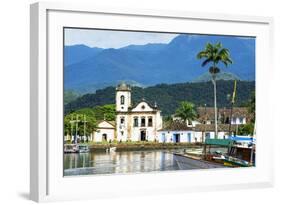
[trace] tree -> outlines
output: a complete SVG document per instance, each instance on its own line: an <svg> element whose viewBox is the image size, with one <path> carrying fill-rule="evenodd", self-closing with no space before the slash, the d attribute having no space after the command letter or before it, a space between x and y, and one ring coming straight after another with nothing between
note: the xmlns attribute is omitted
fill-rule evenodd
<svg viewBox="0 0 281 205"><path fill-rule="evenodd" d="M253 135L254 129L254 124L252 123L247 123L249 124L244 124L239 126L238 129L238 135Z"/></svg>
<svg viewBox="0 0 281 205"><path fill-rule="evenodd" d="M94 107L93 111L94 111L96 119L100 120L104 120L113 121L115 120L116 114L115 104L105 104L107 105L99 106Z"/></svg>
<svg viewBox="0 0 281 205"><path fill-rule="evenodd" d="M173 120L172 116L168 115L167 116L163 116L163 127L168 127L172 124Z"/></svg>
<svg viewBox="0 0 281 205"><path fill-rule="evenodd" d="M176 111L175 117L180 117L185 123L188 119L188 122L190 122L196 118L197 114L195 110L195 108L194 104L186 101L182 101L180 104L180 106Z"/></svg>
<svg viewBox="0 0 281 205"><path fill-rule="evenodd" d="M228 64L232 64L232 59L231 61L229 50L225 48L223 48L221 43L220 42L216 44L207 43L204 50L200 51L197 55L198 60L199 59L205 59L202 63L202 67L206 66L208 64L212 64L210 68L209 67L209 71L212 76L212 80L214 87L214 103L215 123L215 137L216 139L218 135L217 122L217 108L216 89L216 74L220 72L220 70L218 67L218 63L223 63L227 68Z"/></svg>
<svg viewBox="0 0 281 205"><path fill-rule="evenodd" d="M249 114L250 112L251 118L250 116L251 121L246 124L242 125L239 126L238 133L240 135L252 135L254 134L255 122L255 92L252 92L248 103L247 105L248 109Z"/></svg>
<svg viewBox="0 0 281 205"><path fill-rule="evenodd" d="M84 108L76 111L69 114L64 117L64 134L67 135L75 136L75 139L78 136L83 136L87 137L96 129L97 125L95 117L93 112L92 109L88 108ZM76 129L77 126L77 131ZM77 136L76 135L77 132Z"/></svg>
<svg viewBox="0 0 281 205"><path fill-rule="evenodd" d="M108 104L101 106L97 106L93 108L85 108L79 109L68 114L64 116L64 136L68 135L75 136L75 141L77 136L85 136L88 140L88 137L92 132L96 130L97 126L97 121L106 120L110 121L115 120L116 114L115 105L113 104Z"/></svg>

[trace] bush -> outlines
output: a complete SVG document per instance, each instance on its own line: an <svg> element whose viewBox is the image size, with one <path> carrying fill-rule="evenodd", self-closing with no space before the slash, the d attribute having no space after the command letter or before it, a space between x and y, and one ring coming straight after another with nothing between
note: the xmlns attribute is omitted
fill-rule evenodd
<svg viewBox="0 0 281 205"><path fill-rule="evenodd" d="M240 125L238 128L238 133L236 134L241 135L253 135L254 129L254 124L252 123L247 123L249 124Z"/></svg>

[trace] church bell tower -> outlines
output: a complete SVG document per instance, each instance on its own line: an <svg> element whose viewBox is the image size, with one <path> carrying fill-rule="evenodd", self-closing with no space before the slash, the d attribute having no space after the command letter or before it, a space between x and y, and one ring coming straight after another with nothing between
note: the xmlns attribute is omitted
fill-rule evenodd
<svg viewBox="0 0 281 205"><path fill-rule="evenodd" d="M131 87L128 85L124 83L120 83L116 88L116 111L119 112L127 112L129 107L131 107Z"/></svg>

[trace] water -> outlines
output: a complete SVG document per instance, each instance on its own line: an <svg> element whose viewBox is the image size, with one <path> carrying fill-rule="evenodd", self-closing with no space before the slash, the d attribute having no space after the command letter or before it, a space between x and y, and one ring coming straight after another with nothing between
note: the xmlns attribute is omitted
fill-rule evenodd
<svg viewBox="0 0 281 205"><path fill-rule="evenodd" d="M121 151L123 152L103 153L86 153L64 154L64 176L78 175L101 174L126 173L135 173L157 171L176 170L180 169L177 162L175 160L173 154L165 151Z"/></svg>
<svg viewBox="0 0 281 205"><path fill-rule="evenodd" d="M64 154L64 176L80 175L103 174L126 173L140 173L144 172L182 170L201 169L220 168L224 165L216 165L205 162L194 160L181 156L177 156L170 152L166 151L156 150L158 151L127 151L107 153L84 153Z"/></svg>

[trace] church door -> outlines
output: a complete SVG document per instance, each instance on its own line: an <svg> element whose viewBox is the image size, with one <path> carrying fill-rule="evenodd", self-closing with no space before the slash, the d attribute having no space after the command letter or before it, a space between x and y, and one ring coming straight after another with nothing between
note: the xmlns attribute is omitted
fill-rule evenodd
<svg viewBox="0 0 281 205"><path fill-rule="evenodd" d="M144 131L141 131L140 135L140 139L141 141L145 141L146 139L146 131L142 130Z"/></svg>

